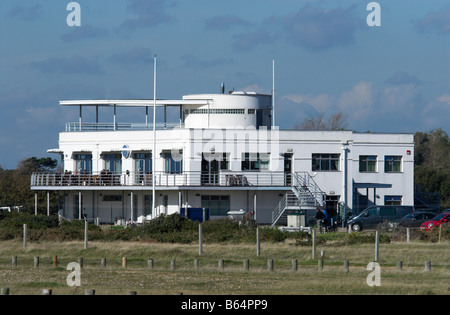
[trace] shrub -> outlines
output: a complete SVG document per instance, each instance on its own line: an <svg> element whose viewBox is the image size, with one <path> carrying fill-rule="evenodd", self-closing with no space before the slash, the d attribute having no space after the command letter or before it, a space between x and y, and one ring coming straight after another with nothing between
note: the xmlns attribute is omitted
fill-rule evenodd
<svg viewBox="0 0 450 315"><path fill-rule="evenodd" d="M344 244L350 245L357 244L368 244L375 243L375 234L365 234L357 233L353 232L355 233L348 234L348 237ZM379 240L380 244L383 243L390 243L391 240L389 235L383 234L379 234Z"/></svg>

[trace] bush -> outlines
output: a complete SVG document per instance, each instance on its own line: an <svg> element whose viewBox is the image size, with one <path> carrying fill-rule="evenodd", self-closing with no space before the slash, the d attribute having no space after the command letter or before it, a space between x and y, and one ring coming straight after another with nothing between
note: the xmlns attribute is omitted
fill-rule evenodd
<svg viewBox="0 0 450 315"><path fill-rule="evenodd" d="M367 234L355 233L356 232L349 234L347 239L344 243L347 245L360 244L374 244L375 242L375 234ZM383 234L379 234L379 243L390 243L391 240L389 235Z"/></svg>

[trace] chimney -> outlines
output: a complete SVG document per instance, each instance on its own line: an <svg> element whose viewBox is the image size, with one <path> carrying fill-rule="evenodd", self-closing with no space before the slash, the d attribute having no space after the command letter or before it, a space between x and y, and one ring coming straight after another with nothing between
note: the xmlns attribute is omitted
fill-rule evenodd
<svg viewBox="0 0 450 315"><path fill-rule="evenodd" d="M224 94L225 90L225 87L224 83L221 83L221 94Z"/></svg>

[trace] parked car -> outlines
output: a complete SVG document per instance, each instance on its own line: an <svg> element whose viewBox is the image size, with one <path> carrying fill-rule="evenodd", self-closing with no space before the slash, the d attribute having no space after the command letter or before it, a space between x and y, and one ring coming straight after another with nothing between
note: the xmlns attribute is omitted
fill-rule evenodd
<svg viewBox="0 0 450 315"><path fill-rule="evenodd" d="M432 219L421 224L420 227L422 230L426 231L430 231L432 228L437 227L442 224L446 224L450 222L450 214L450 210L448 209L443 211L449 211L449 212L444 212L436 216Z"/></svg>
<svg viewBox="0 0 450 315"><path fill-rule="evenodd" d="M430 220L436 216L436 214L432 212L420 211L422 212L416 212L410 213L399 220L398 225L402 227L420 227L421 224L425 222Z"/></svg>
<svg viewBox="0 0 450 315"><path fill-rule="evenodd" d="M398 222L401 218L410 213L414 212L414 206L370 206L358 215L350 219L348 222L349 225L353 231L360 231L364 229L376 228L380 224L387 222L391 222L393 223Z"/></svg>

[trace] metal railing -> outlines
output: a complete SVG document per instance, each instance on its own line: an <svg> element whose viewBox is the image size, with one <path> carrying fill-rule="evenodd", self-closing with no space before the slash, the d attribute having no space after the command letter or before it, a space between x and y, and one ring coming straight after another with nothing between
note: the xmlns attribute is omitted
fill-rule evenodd
<svg viewBox="0 0 450 315"><path fill-rule="evenodd" d="M107 131L114 131L145 130L153 130L153 124L137 123L102 123L74 122L70 122L65 124L65 132L84 132ZM180 123L159 123L154 127L158 130L179 128L183 128L184 124Z"/></svg>
<svg viewBox="0 0 450 315"><path fill-rule="evenodd" d="M281 218L285 217L287 214L286 212L290 210L299 210L303 207L311 208L324 205L324 200L325 194L315 182L308 172L297 172L292 175L290 183L291 183L291 189L293 193L286 193L280 201L275 207L272 212L272 227L279 222Z"/></svg>
<svg viewBox="0 0 450 315"><path fill-rule="evenodd" d="M178 173L156 172L131 172L127 171L118 173L109 173L104 171L95 173L72 173L68 172L62 173L33 173L31 176L31 187L85 186L153 186L153 176L155 176L155 186L216 186L243 187L247 186L284 187L290 187L291 175L283 172L234 172L230 171L208 172L186 172Z"/></svg>

